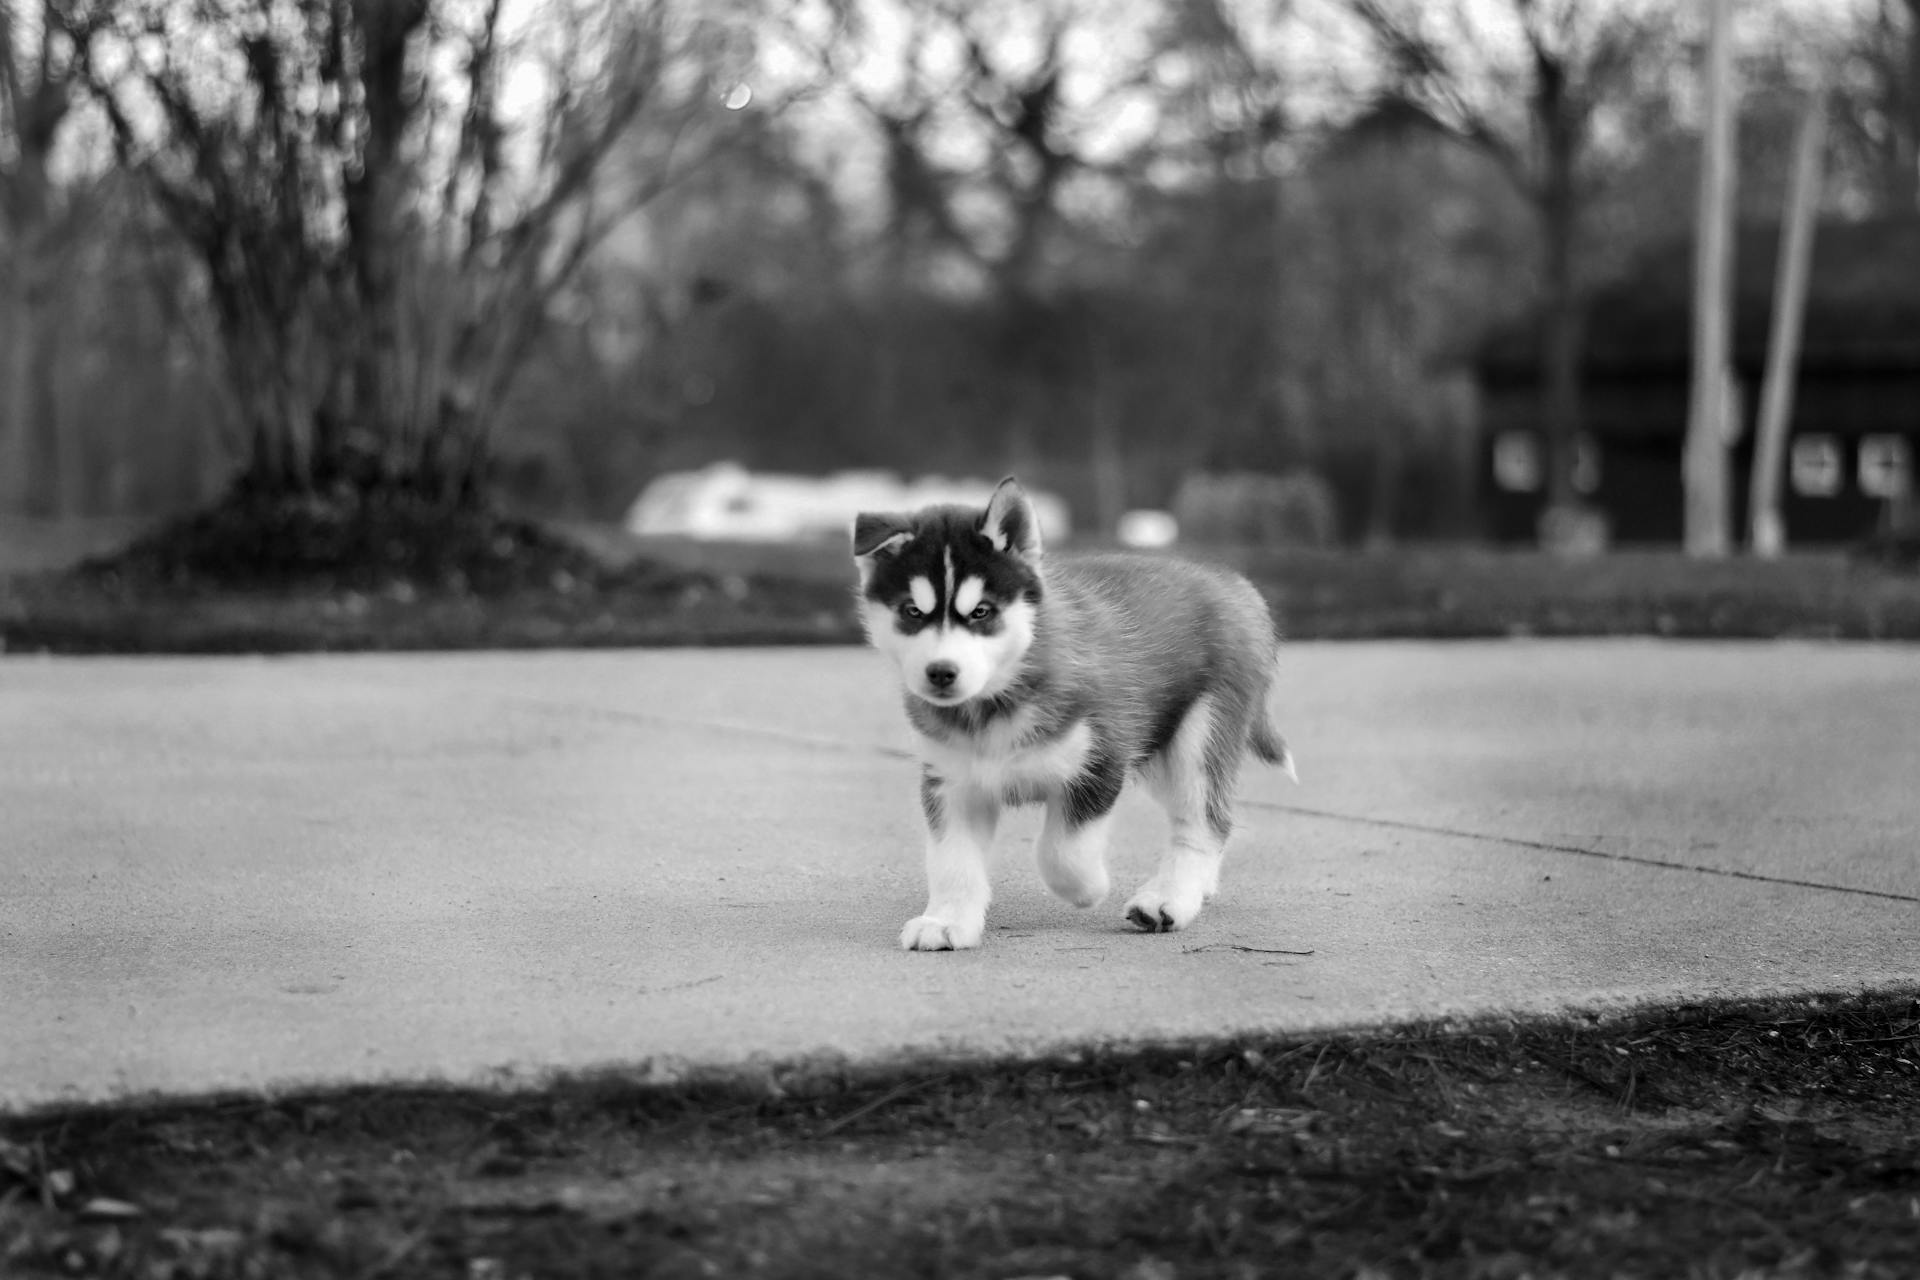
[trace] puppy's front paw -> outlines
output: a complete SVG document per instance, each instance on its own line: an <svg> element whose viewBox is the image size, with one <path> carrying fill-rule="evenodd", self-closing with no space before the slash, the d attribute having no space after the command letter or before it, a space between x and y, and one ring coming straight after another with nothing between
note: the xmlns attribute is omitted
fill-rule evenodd
<svg viewBox="0 0 1920 1280"><path fill-rule="evenodd" d="M901 948L911 951L934 951L978 948L984 929L984 920L959 920L933 915L922 915L907 922L900 936Z"/></svg>
<svg viewBox="0 0 1920 1280"><path fill-rule="evenodd" d="M1137 927L1148 932L1169 932L1186 928L1200 913L1204 897L1202 887L1198 882L1185 879L1171 879L1156 875L1140 888L1126 904L1125 917Z"/></svg>

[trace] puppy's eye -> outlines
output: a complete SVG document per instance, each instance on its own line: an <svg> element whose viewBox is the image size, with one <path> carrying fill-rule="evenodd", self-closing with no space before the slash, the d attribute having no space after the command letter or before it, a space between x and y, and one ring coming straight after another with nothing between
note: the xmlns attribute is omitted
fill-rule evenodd
<svg viewBox="0 0 1920 1280"><path fill-rule="evenodd" d="M903 617L916 620L925 616L922 610L910 600L902 603L899 610Z"/></svg>
<svg viewBox="0 0 1920 1280"><path fill-rule="evenodd" d="M983 621L993 616L997 611L993 604L983 602L974 609L968 616L970 621Z"/></svg>

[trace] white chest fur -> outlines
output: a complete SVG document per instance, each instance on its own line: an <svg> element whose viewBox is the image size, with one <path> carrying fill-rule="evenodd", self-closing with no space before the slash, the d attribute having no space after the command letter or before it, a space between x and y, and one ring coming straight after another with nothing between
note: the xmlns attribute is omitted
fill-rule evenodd
<svg viewBox="0 0 1920 1280"><path fill-rule="evenodd" d="M924 760L950 785L990 795L1006 803L1036 802L1057 794L1084 769L1093 738L1087 722L1078 721L1062 732L1035 739L1032 712L1022 709L996 721L977 735L958 735L945 740L922 736L919 741Z"/></svg>

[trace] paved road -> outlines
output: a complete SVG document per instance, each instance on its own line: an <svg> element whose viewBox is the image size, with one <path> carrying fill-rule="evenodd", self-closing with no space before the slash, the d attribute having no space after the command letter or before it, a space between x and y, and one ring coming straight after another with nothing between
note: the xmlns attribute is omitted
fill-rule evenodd
<svg viewBox="0 0 1920 1280"><path fill-rule="evenodd" d="M1029 1051L1078 1042L1354 1027L1399 1019L1610 1008L1650 1000L1915 983L1920 967L1920 648L1631 642L1295 645L1276 699L1304 781L1253 775L1221 896L1186 934L1138 936L1118 918L1119 903L1149 868L1162 827L1149 802L1128 798L1109 904L1081 913L1046 896L1023 849L1038 815L1010 824L986 946L976 953L911 955L893 949L899 925L922 905L914 766L880 658L852 650L153 660L0 660L0 1109L139 1094L391 1079L528 1080L555 1069L618 1065L665 1077L693 1067L805 1055Z"/></svg>

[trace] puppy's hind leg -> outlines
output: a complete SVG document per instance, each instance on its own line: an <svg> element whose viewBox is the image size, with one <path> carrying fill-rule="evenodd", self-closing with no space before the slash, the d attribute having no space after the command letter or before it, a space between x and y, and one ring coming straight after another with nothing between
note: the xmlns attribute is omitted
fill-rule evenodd
<svg viewBox="0 0 1920 1280"><path fill-rule="evenodd" d="M1058 794L1049 799L1045 821L1036 846L1036 857L1043 881L1055 895L1077 907L1091 907L1105 898L1111 883L1105 860L1112 810L1124 785L1125 769L1120 762L1097 756Z"/></svg>
<svg viewBox="0 0 1920 1280"><path fill-rule="evenodd" d="M1036 856L1042 880L1053 894L1080 909L1094 906L1106 897L1111 883L1105 860L1111 813L1105 813L1077 825L1068 818L1063 800L1050 801L1036 848Z"/></svg>
<svg viewBox="0 0 1920 1280"><path fill-rule="evenodd" d="M1231 803L1239 752L1233 726L1220 723L1211 697L1197 699L1166 748L1145 774L1148 784L1170 816L1170 842L1154 874L1126 903L1127 920L1148 933L1184 929L1198 916L1203 904L1217 892L1226 841L1231 829Z"/></svg>

